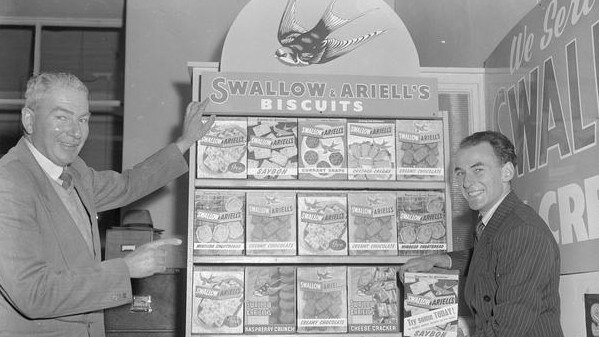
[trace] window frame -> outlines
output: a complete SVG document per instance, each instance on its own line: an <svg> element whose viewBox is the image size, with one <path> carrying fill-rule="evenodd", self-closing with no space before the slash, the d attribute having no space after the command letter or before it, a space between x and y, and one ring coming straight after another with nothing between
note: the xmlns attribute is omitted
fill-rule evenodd
<svg viewBox="0 0 599 337"><path fill-rule="evenodd" d="M33 74L40 73L41 63L42 30L46 27L57 27L92 28L123 29L123 21L120 19L111 19L103 18L99 19L85 18L78 19L74 18L33 17L10 17L0 16L0 22L6 26L30 26L35 28L33 37L34 41L33 56ZM90 110L109 113L118 115L122 117L122 100L90 100ZM4 99L0 98L0 110L10 110L23 108L24 103L24 99Z"/></svg>

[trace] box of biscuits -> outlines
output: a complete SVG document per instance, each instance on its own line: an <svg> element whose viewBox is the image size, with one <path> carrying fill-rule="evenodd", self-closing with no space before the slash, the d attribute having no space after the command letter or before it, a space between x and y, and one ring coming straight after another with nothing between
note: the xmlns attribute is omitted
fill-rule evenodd
<svg viewBox="0 0 599 337"><path fill-rule="evenodd" d="M209 132L197 142L197 165L196 172L197 178L208 178L247 179L247 118L243 117L217 117Z"/></svg>
<svg viewBox="0 0 599 337"><path fill-rule="evenodd" d="M350 333L398 333L400 328L399 322L400 318L400 294L396 275L397 269L389 266L350 266L348 269L348 325Z"/></svg>
<svg viewBox="0 0 599 337"><path fill-rule="evenodd" d="M297 267L297 289L298 295L297 299L298 303L297 308L297 331L301 333L320 333L347 332L347 291L346 270L346 266L316 266L312 267Z"/></svg>
<svg viewBox="0 0 599 337"><path fill-rule="evenodd" d="M243 267L201 267L195 266L193 272L193 291L192 324L192 333L197 334L218 334L222 333L239 334L243 333L244 293L244 271Z"/></svg>
<svg viewBox="0 0 599 337"><path fill-rule="evenodd" d="M245 270L245 333L250 334L282 334L295 333L296 329L296 286L295 267L289 266L248 266Z"/></svg>
<svg viewBox="0 0 599 337"><path fill-rule="evenodd" d="M260 192L248 192L246 195L247 199L246 216L246 255L297 255L296 232L297 227L296 196L295 192L285 191L262 191Z"/></svg>
<svg viewBox="0 0 599 337"><path fill-rule="evenodd" d="M331 180L347 180L347 161L346 146L347 142L346 123L346 119L334 119L298 118L299 168L299 179L312 180L322 179Z"/></svg>
<svg viewBox="0 0 599 337"><path fill-rule="evenodd" d="M247 152L247 175L248 179L297 179L298 156L297 137L297 119L293 118L248 117L247 132L248 137Z"/></svg>
<svg viewBox="0 0 599 337"><path fill-rule="evenodd" d="M348 227L349 243L349 255L398 255L397 244L396 198L396 193L380 191L382 192L354 192L348 193L348 203L349 223Z"/></svg>
<svg viewBox="0 0 599 337"><path fill-rule="evenodd" d="M443 123L441 120L396 120L397 176L397 180L443 180L444 178Z"/></svg>
<svg viewBox="0 0 599 337"><path fill-rule="evenodd" d="M195 190L194 248L194 255L243 255L245 247L245 193L236 191L226 190Z"/></svg>
<svg viewBox="0 0 599 337"><path fill-rule="evenodd" d="M434 267L430 272L405 272L403 285L404 291L404 313L403 336L409 337L424 336L458 337L458 298L459 276L457 270L446 270Z"/></svg>
<svg viewBox="0 0 599 337"><path fill-rule="evenodd" d="M441 191L399 191L397 195L398 239L398 250L400 256L416 256L443 253L447 251L447 235L445 201L445 194Z"/></svg>
<svg viewBox="0 0 599 337"><path fill-rule="evenodd" d="M297 199L298 209L298 251L299 255L348 255L348 247L347 242L348 238L347 227L347 197L346 193L306 192L304 193L298 193Z"/></svg>
<svg viewBox="0 0 599 337"><path fill-rule="evenodd" d="M395 158L396 154L395 145L395 120L348 120L347 124L348 132L348 180L396 180L396 168Z"/></svg>

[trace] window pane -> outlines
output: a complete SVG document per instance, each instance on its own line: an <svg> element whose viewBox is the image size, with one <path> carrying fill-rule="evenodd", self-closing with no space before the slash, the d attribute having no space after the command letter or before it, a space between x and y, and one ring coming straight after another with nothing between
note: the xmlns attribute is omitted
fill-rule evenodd
<svg viewBox="0 0 599 337"><path fill-rule="evenodd" d="M33 56L34 36L35 30L33 26L18 26L0 25L0 99L17 99L22 98L22 94L26 86L26 82L33 70Z"/></svg>
<svg viewBox="0 0 599 337"><path fill-rule="evenodd" d="M6 110L2 110L0 113L0 157L7 153L18 141L21 136L21 115L19 111Z"/></svg>
<svg viewBox="0 0 599 337"><path fill-rule="evenodd" d="M42 31L41 52L41 71L68 72L75 74L86 84L90 91L90 100L122 100L122 92L123 74L121 48L121 30L110 28L96 28L44 27Z"/></svg>

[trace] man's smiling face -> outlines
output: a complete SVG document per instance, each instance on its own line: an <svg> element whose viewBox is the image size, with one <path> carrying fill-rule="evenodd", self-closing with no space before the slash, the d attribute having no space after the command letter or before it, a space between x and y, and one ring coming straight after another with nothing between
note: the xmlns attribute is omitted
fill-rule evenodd
<svg viewBox="0 0 599 337"><path fill-rule="evenodd" d="M23 117L23 124L29 135L29 139L36 148L41 153L54 163L60 166L65 166L73 162L78 155L88 137L90 116L88 99L86 94L80 91L69 88L58 87L48 91L38 102L34 109L24 108Z"/></svg>
<svg viewBox="0 0 599 337"><path fill-rule="evenodd" d="M463 148L457 151L454 172L456 180L464 197L472 210L478 211L483 213L489 210L509 189L509 182L513 176L513 170L510 172L511 163L501 164L492 147L487 141L476 145Z"/></svg>

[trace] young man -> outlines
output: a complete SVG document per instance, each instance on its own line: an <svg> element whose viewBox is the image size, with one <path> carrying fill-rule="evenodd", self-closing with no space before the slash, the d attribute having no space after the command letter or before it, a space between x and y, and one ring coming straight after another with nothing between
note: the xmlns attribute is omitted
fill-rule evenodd
<svg viewBox="0 0 599 337"><path fill-rule="evenodd" d="M103 309L125 304L132 300L130 278L146 277L165 270L165 252L160 246L182 243L177 239L159 240L140 247L125 258L101 261L101 249L96 214L102 211L124 206L156 190L187 171L188 167L183 155L193 143L204 135L213 123L213 116L205 122L201 118L206 104L190 103L184 123L184 132L177 142L164 148L133 168L120 174L113 171L94 171L78 155L88 136L90 115L88 101L88 91L84 84L73 75L61 73L44 73L30 78L25 96L25 106L22 110L22 123L24 134L16 146L0 159L0 336L104 336Z"/></svg>
<svg viewBox="0 0 599 337"><path fill-rule="evenodd" d="M475 327L472 336L505 337L561 337L559 288L560 264L559 248L546 224L533 209L523 203L511 189L511 181L515 175L516 156L513 145L508 138L499 133L487 131L473 134L461 142L455 158L455 178L470 208L479 212L480 221L476 225L474 246L473 250L454 252L444 255L426 256L412 259L400 268L400 274L406 271L428 271L434 266L445 268L459 269L465 272L466 280L464 298L474 317Z"/></svg>

